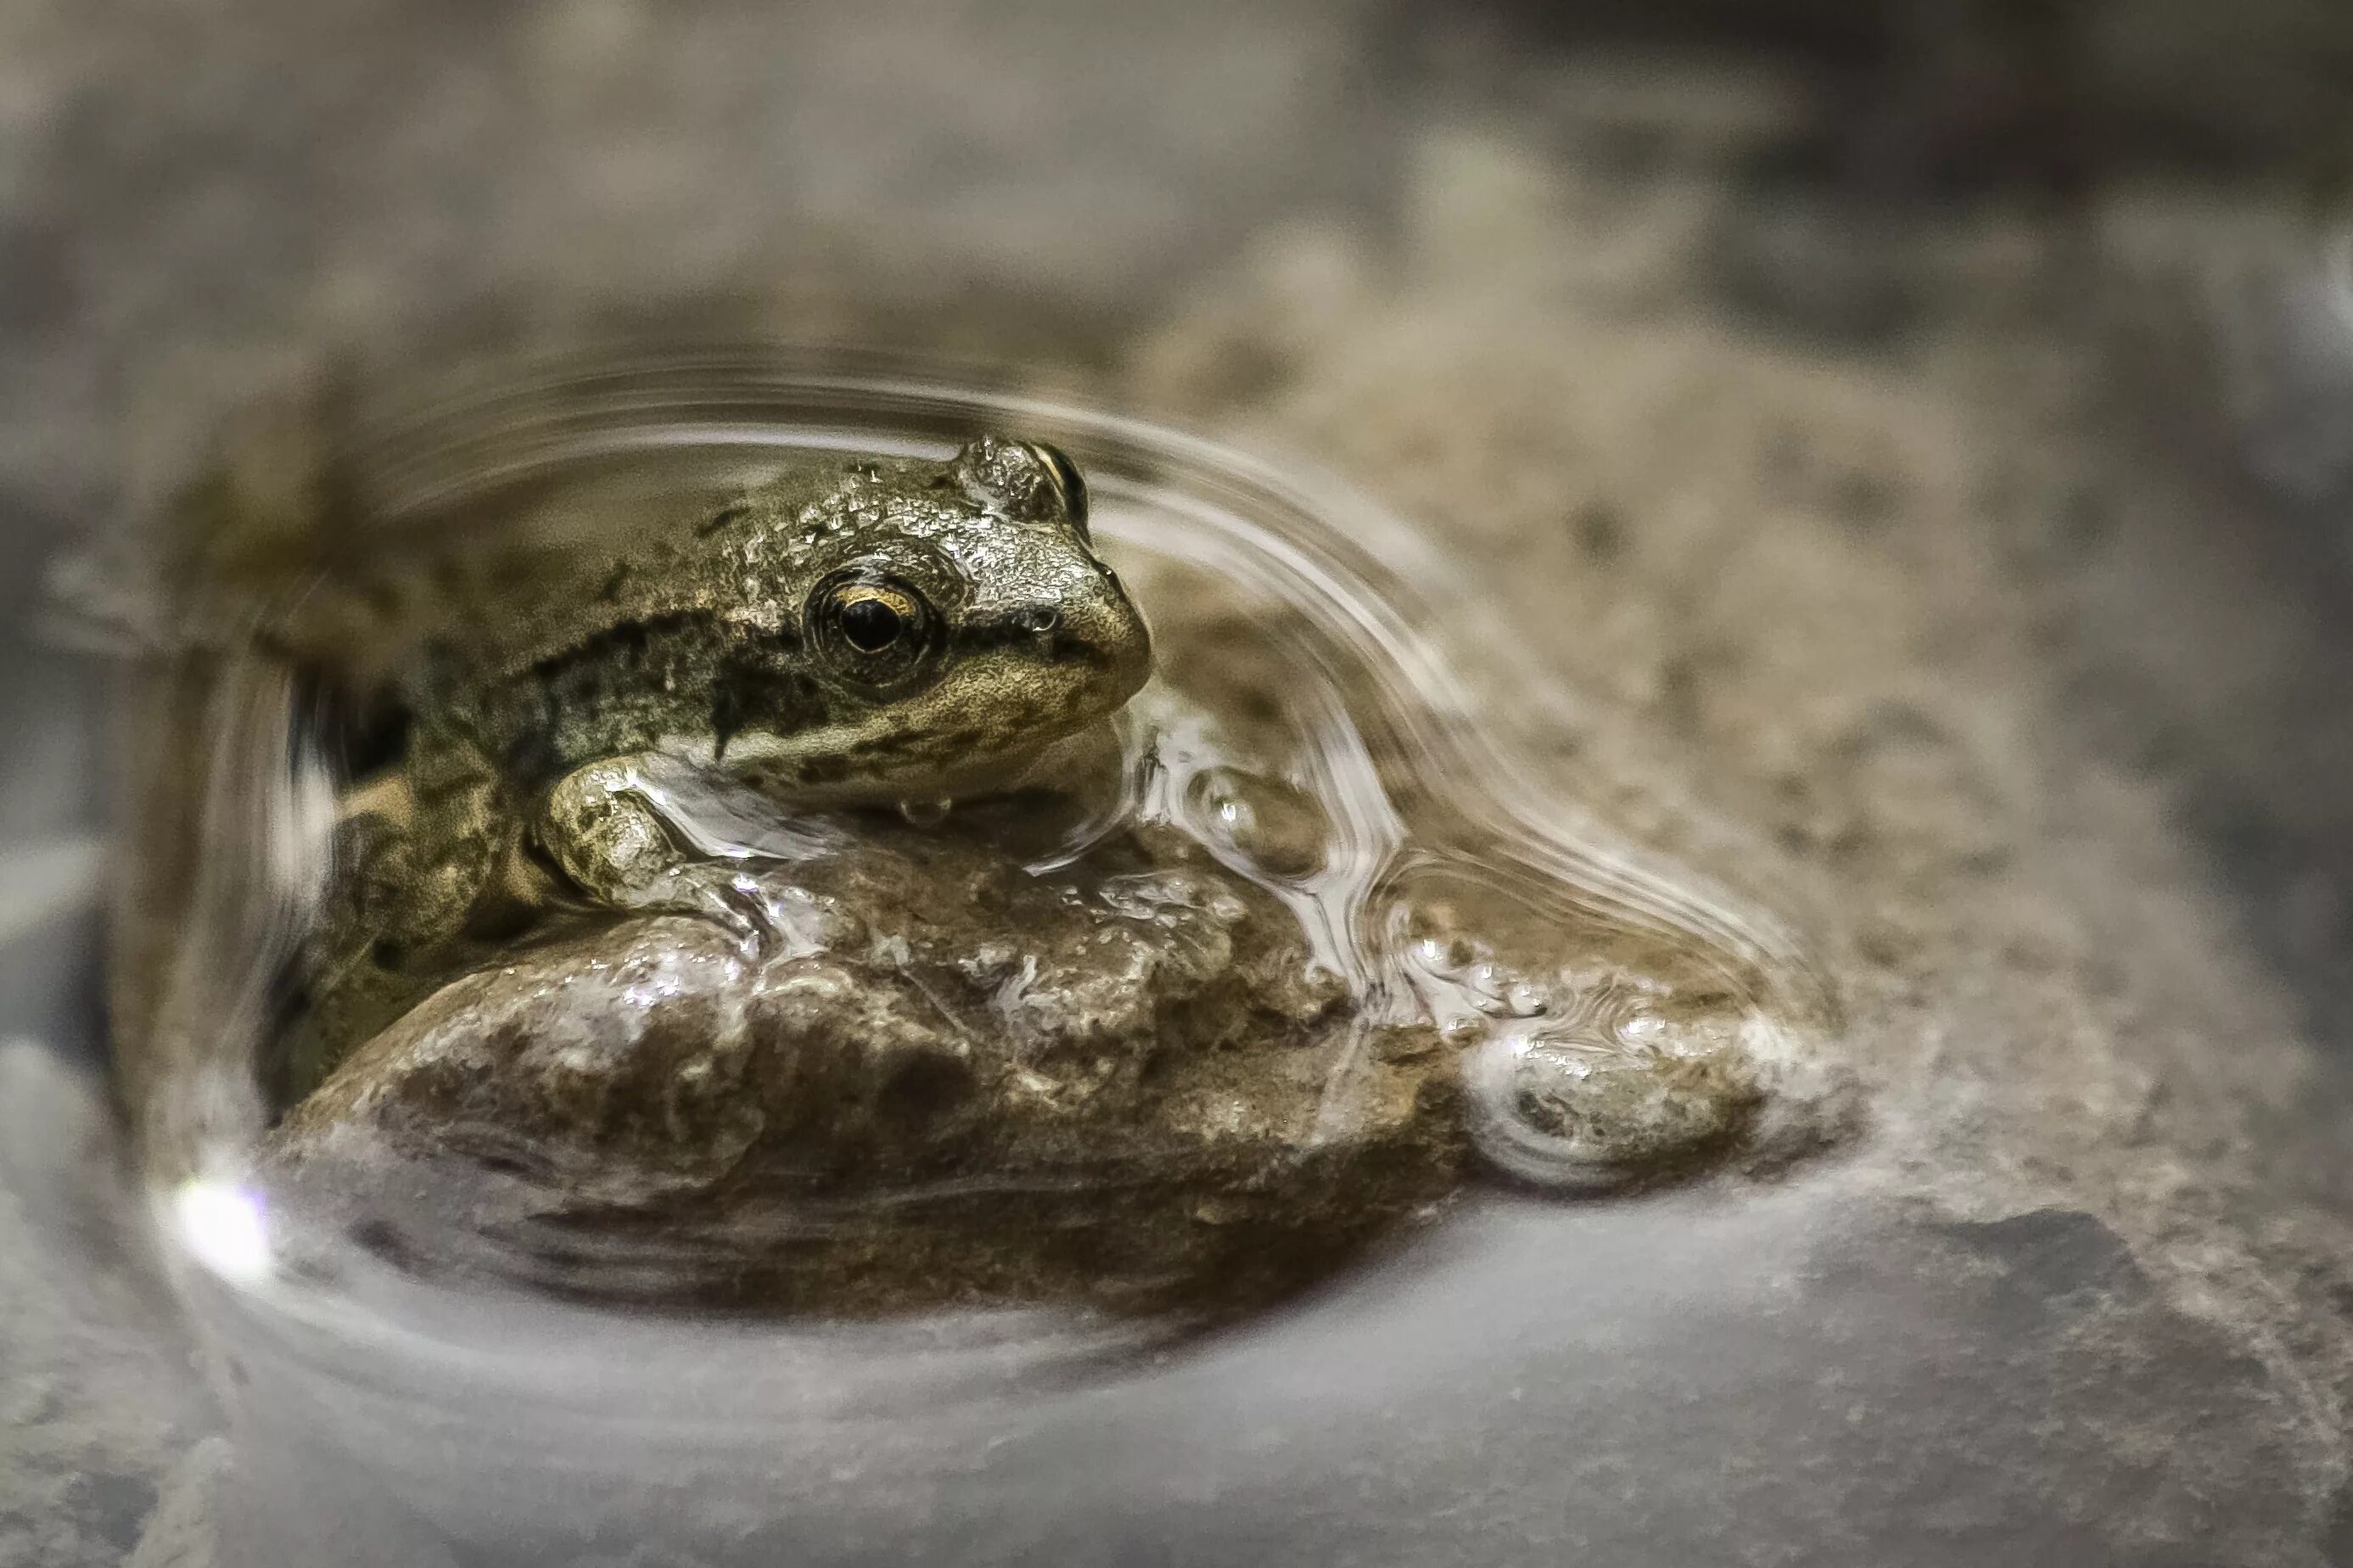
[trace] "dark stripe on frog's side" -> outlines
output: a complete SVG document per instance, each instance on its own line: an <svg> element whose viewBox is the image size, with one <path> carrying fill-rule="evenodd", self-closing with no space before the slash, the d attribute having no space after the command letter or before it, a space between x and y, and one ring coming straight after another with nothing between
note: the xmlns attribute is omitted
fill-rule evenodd
<svg viewBox="0 0 2353 1568"><path fill-rule="evenodd" d="M797 665L797 641L779 637L770 657L755 659L735 652L722 660L714 675L709 705L709 723L715 745L715 760L723 760L729 741L749 728L777 733L819 721L829 715L829 704L825 690Z"/></svg>
<svg viewBox="0 0 2353 1568"><path fill-rule="evenodd" d="M1081 664L1099 668L1109 667L1118 656L1112 650L1059 630L1042 634L1027 624L1024 613L973 617L957 626L954 644L959 651L976 651L1006 646L1030 646L1049 663Z"/></svg>
<svg viewBox="0 0 2353 1568"><path fill-rule="evenodd" d="M706 611L680 611L627 621L601 629L563 651L538 659L529 668L529 677L552 687L584 667L640 668L651 654L661 648L716 644L717 619Z"/></svg>
<svg viewBox="0 0 2353 1568"><path fill-rule="evenodd" d="M747 649L741 628L704 610L670 612L599 632L560 653L543 658L510 678L484 682L471 696L475 733L503 738L497 763L510 784L527 793L547 788L584 763L649 748L662 739L708 724L715 742L749 727L786 733L823 722L830 716L826 693L799 668L799 641L788 632L771 635Z"/></svg>

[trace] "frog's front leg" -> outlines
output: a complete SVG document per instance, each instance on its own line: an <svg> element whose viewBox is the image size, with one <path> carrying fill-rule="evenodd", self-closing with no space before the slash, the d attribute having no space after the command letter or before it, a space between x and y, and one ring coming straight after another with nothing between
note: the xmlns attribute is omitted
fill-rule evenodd
<svg viewBox="0 0 2353 1568"><path fill-rule="evenodd" d="M604 901L627 909L677 910L702 915L722 924L752 952L765 946L775 932L764 902L733 863L697 858L681 846L659 802L659 791L648 778L642 758L620 757L587 764L566 775L550 791L534 824L539 842L577 886Z"/></svg>

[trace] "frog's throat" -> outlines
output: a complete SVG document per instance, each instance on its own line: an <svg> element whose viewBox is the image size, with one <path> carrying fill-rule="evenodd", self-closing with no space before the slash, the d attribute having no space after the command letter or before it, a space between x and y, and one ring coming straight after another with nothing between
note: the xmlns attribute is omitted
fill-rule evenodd
<svg viewBox="0 0 2353 1568"><path fill-rule="evenodd" d="M650 750L680 763L732 776L770 795L811 804L888 804L909 798L958 795L1000 788L1055 735L1029 734L1021 745L991 748L978 742L945 754L923 754L935 737L893 731L878 736L869 725L824 725L794 732L741 731L721 742L709 734L664 736Z"/></svg>

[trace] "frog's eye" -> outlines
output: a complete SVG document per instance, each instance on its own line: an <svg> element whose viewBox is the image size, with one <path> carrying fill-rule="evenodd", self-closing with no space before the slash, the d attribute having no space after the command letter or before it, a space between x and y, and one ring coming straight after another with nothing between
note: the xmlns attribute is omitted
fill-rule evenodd
<svg viewBox="0 0 2353 1568"><path fill-rule="evenodd" d="M1064 516L1083 537L1088 533L1089 496L1085 479L1071 458L1058 447L1042 442L1026 443L1029 452L1045 470L1055 491Z"/></svg>
<svg viewBox="0 0 2353 1568"><path fill-rule="evenodd" d="M861 653L873 654L886 650L908 630L914 616L913 607L904 596L887 588L860 585L845 589L839 596L837 614L844 639Z"/></svg>
<svg viewBox="0 0 2353 1568"><path fill-rule="evenodd" d="M818 585L810 603L810 619L819 645L841 672L863 683L887 686L913 674L924 665L935 641L935 619L926 600L910 584L867 570L852 570L838 574Z"/></svg>

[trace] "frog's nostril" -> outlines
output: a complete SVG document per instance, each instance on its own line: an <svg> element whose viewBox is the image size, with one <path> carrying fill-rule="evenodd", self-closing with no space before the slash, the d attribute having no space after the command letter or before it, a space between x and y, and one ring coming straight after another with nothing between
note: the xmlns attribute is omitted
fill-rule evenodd
<svg viewBox="0 0 2353 1568"><path fill-rule="evenodd" d="M1040 635L1050 632L1060 625L1061 617L1058 610L1050 606L1039 606L1027 611L1022 618L1022 624L1027 630Z"/></svg>

